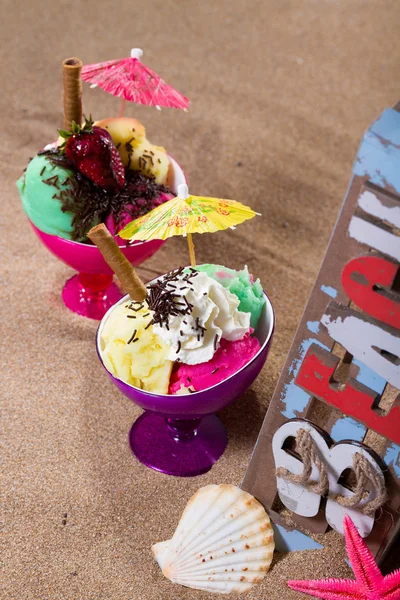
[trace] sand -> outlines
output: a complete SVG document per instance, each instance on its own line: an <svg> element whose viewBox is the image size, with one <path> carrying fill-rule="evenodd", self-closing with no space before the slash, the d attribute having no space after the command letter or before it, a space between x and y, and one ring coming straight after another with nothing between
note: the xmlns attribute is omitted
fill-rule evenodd
<svg viewBox="0 0 400 600"><path fill-rule="evenodd" d="M384 108L395 104L399 95L398 1L254 0L123 3L70 0L66 2L3 0L1 25L2 92L0 96L1 255L1 359L3 499L2 598L9 600L205 600L214 596L175 586L163 578L149 551L152 543L171 537L188 498L203 484L241 481L282 365L322 258L350 178L352 162L362 133ZM197 260L240 268L245 263L260 277L277 313L277 327L272 350L261 376L243 398L220 414L230 436L226 453L208 474L192 479L171 478L145 468L132 457L126 440L131 424L142 413L109 382L96 357L94 339L97 324L68 312L59 297L64 281L74 273L55 258L37 241L22 211L15 184L29 158L54 137L62 122L61 60L76 55L86 64L125 56L133 45L145 48L144 61L193 100L190 113L129 106L126 113L142 120L152 141L164 145L186 170L193 193L231 198L250 204L264 215L231 231L195 239ZM348 575L341 538L331 532L326 538L325 550L277 556L268 577L248 594L248 600L301 598L286 588L286 579ZM185 240L173 239L138 271L145 280L187 261ZM84 112L98 118L119 114L118 100L84 84Z"/></svg>

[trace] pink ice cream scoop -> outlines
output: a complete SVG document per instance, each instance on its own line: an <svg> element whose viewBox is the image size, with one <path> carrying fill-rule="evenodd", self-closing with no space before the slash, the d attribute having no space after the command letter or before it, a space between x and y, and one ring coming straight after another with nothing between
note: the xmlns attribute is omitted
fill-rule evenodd
<svg viewBox="0 0 400 600"><path fill-rule="evenodd" d="M224 380L240 370L244 366L256 355L260 348L260 344L257 338L251 337L250 333L246 333L243 338L237 341L229 341L221 339L219 347L210 361L194 365L178 364L172 373L170 381L169 394L176 394L180 392L182 388L187 388L193 391L199 391L207 389Z"/></svg>
<svg viewBox="0 0 400 600"><path fill-rule="evenodd" d="M126 204L117 217L112 213L107 216L105 220L105 224L108 230L114 235L115 235L125 227L130 222L142 216L163 203L175 197L174 194L166 192L160 192L157 196L150 199L143 197L136 198L132 203Z"/></svg>

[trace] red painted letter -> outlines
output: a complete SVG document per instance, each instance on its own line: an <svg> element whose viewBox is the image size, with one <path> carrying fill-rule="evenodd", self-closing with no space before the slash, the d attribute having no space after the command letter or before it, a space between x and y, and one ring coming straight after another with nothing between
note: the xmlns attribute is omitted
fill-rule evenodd
<svg viewBox="0 0 400 600"><path fill-rule="evenodd" d="M400 302L381 293L373 288L377 285L388 287L392 285L399 266L397 263L393 263L386 259L374 256L365 256L353 259L347 263L342 272L342 284L345 291L352 301L360 308L371 316L398 329L400 328Z"/></svg>
<svg viewBox="0 0 400 600"><path fill-rule="evenodd" d="M373 406L380 396L365 386L351 379L344 386L331 380L339 360L340 359L316 345L312 345L305 356L296 380L296 384L317 398L337 408L346 415L353 417L364 424L369 428L386 437L400 445L400 407L396 401L387 415L382 414L378 406L374 410Z"/></svg>

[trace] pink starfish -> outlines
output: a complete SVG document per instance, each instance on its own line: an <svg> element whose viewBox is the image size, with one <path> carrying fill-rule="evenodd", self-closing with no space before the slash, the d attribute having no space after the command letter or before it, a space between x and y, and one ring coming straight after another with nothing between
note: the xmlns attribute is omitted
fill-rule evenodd
<svg viewBox="0 0 400 600"><path fill-rule="evenodd" d="M288 581L288 585L294 590L326 600L400 600L400 570L396 570L392 573L384 577L378 567L370 551L361 537L351 519L346 515L344 519L344 530L347 552L356 578L355 580L335 579L311 580L307 581L295 580Z"/></svg>

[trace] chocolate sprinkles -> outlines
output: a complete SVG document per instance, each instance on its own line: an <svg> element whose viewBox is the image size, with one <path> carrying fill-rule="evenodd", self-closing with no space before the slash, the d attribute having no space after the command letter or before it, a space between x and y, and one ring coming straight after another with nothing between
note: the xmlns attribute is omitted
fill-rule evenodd
<svg viewBox="0 0 400 600"><path fill-rule="evenodd" d="M143 154L144 159L145 158L148 158L153 166L154 166L154 162L152 156L148 154Z"/></svg>
<svg viewBox="0 0 400 600"><path fill-rule="evenodd" d="M138 340L138 338L135 339L136 333L137 335L137 330L135 329L132 335L127 342L127 344L133 343L133 342Z"/></svg>
<svg viewBox="0 0 400 600"><path fill-rule="evenodd" d="M72 227L71 236L72 241L88 241L86 235L89 229L97 222L104 222L107 216L111 215L114 221L116 234L121 228L122 219L127 215L133 220L146 214L156 206L166 201L167 197L162 198L160 194L172 194L171 188L157 184L153 177L125 168L125 184L123 189L109 192L97 185L75 168L65 155L60 152L57 147L37 153L41 156L46 156L50 164L69 170L71 174L62 184L56 175L42 181L47 185L55 187L60 193L58 199L61 203L61 212L71 212L73 216L71 222Z"/></svg>
<svg viewBox="0 0 400 600"><path fill-rule="evenodd" d="M57 189L59 189L58 179L59 179L58 175L55 175L49 178L41 180L47 185L55 187Z"/></svg>
<svg viewBox="0 0 400 600"><path fill-rule="evenodd" d="M153 322L161 327L165 326L169 331L169 317L189 315L192 311L193 305L187 301L186 297L179 294L179 290L177 284L183 281L190 283L191 273L184 273L184 268L180 267L148 286L148 293L147 302L149 307L154 313Z"/></svg>
<svg viewBox="0 0 400 600"><path fill-rule="evenodd" d="M131 310L135 312L138 312L144 308L144 304L142 302L132 301L131 300L130 304L126 305L126 308L128 308L128 310ZM136 304L135 305L139 304L138 308L136 308L132 305Z"/></svg>
<svg viewBox="0 0 400 600"><path fill-rule="evenodd" d="M216 334L214 338L214 351L218 350L217 349L218 339L218 334Z"/></svg>

